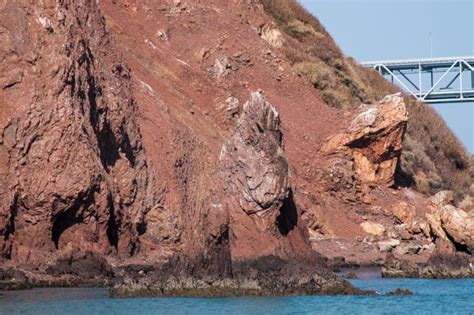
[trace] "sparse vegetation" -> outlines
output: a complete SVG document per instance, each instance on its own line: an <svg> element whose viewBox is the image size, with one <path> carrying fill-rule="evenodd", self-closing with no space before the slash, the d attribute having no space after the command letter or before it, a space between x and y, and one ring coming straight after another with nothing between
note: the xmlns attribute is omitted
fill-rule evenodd
<svg viewBox="0 0 474 315"><path fill-rule="evenodd" d="M397 93L399 89L381 77L376 71L363 68L352 59L345 56L319 21L309 13L295 0L261 0L266 12L274 18L279 27L287 36L282 50L298 72L307 78L320 93L321 97L328 105L343 109L353 108L363 103L371 103L388 94ZM433 194L440 190L447 189L455 191L458 202L471 189L474 176L474 158L468 156L465 149L439 115L430 106L418 102L409 96L405 98L410 116L410 120L404 142L404 148L397 174L398 184L411 186L426 194Z"/></svg>

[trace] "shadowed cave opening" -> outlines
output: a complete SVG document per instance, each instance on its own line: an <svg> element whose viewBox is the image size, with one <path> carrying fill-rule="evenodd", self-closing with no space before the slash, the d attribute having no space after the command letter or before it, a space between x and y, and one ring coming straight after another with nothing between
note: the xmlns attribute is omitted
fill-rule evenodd
<svg viewBox="0 0 474 315"><path fill-rule="evenodd" d="M59 249L59 243L61 235L68 229L77 224L84 223L83 218L80 212L81 209L87 209L91 205L95 203L94 189L93 189L77 196L72 205L68 208L64 210L53 216L53 220L52 233L51 237L56 249Z"/></svg>
<svg viewBox="0 0 474 315"><path fill-rule="evenodd" d="M4 235L4 239L5 241L10 239L10 236L13 236L15 232L15 221L17 216L18 210L18 196L19 195L15 194L14 200L11 206L10 207L10 216L9 221L6 226L5 228ZM6 259L11 259L11 244L4 253Z"/></svg>
<svg viewBox="0 0 474 315"><path fill-rule="evenodd" d="M53 223L52 232L52 240L54 244L56 249L59 249L59 242L60 238L64 231L65 231L74 225L82 222L82 218L78 218L76 215L79 207L71 207L71 208L60 214L56 217Z"/></svg>
<svg viewBox="0 0 474 315"><path fill-rule="evenodd" d="M119 152L123 152L133 167L134 167L136 162L135 160L134 149L132 145L128 134L123 124L120 125L116 135L110 123L107 110L99 105L102 95L102 88L96 84L95 79L91 74L87 81L88 86L87 97L90 108L89 119L96 135L101 161L105 169L107 169L115 164L115 163L120 157ZM85 94L81 98L86 99Z"/></svg>
<svg viewBox="0 0 474 315"><path fill-rule="evenodd" d="M94 204L95 200L93 192L85 200L82 198L77 198L71 207L55 216L52 228L52 240L56 249L59 249L59 242L62 234L74 225L84 223L83 218L79 210L83 207ZM113 247L117 249L119 236L118 235L118 224L112 197L110 194L108 197L109 214L107 230L106 231L109 242Z"/></svg>
<svg viewBox="0 0 474 315"><path fill-rule="evenodd" d="M404 170L403 169L401 165L401 158L399 158L396 168L394 176L394 187L397 188L406 188L413 187L417 184L413 176Z"/></svg>
<svg viewBox="0 0 474 315"><path fill-rule="evenodd" d="M448 239L454 246L456 251L460 252L469 253L470 253L469 249L467 245L460 244L460 243L455 241L453 237L447 233L446 234L446 235Z"/></svg>
<svg viewBox="0 0 474 315"><path fill-rule="evenodd" d="M297 225L298 221L298 216L296 204L295 204L292 190L290 189L288 197L284 201L282 206L280 209L280 213L276 219L276 224L280 233L285 236Z"/></svg>
<svg viewBox="0 0 474 315"><path fill-rule="evenodd" d="M118 248L119 234L118 236L119 230L119 222L117 222L116 214L112 196L110 193L107 197L109 211L109 215L106 233L110 244L116 249Z"/></svg>

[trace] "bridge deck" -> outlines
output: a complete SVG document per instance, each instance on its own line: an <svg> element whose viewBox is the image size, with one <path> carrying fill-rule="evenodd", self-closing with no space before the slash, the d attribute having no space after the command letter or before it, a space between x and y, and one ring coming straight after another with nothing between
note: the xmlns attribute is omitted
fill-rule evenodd
<svg viewBox="0 0 474 315"><path fill-rule="evenodd" d="M391 78L392 83L396 83L401 86L404 90L419 100L431 103L439 103L474 102L474 56L462 56L458 57L430 58L419 59L397 60L366 62L361 63L364 67L373 68L377 70L382 76Z"/></svg>
<svg viewBox="0 0 474 315"><path fill-rule="evenodd" d="M448 68L454 63L459 60L463 60L469 64L474 67L474 56L461 56L457 57L430 58L398 60L373 61L369 62L362 62L361 64L365 67L373 68L377 65L382 64L390 68L411 69L417 70L420 65L425 69L433 67L440 68Z"/></svg>

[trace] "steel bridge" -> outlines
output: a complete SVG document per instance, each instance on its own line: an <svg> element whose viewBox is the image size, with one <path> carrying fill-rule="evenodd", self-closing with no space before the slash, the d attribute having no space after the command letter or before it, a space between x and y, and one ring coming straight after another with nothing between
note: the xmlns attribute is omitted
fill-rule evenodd
<svg viewBox="0 0 474 315"><path fill-rule="evenodd" d="M474 56L467 56L465 57L454 57L387 61L365 62L361 64L365 67L372 68L378 71L381 75L402 87L405 91L413 96L420 101L431 103L445 103L474 102Z"/></svg>

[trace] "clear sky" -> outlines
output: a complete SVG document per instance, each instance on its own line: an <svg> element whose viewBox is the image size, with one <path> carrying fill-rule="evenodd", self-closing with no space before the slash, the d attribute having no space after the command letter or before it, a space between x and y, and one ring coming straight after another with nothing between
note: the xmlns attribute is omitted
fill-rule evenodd
<svg viewBox="0 0 474 315"><path fill-rule="evenodd" d="M432 40L432 57L461 56L474 56L474 0L299 0L308 10L320 20L336 41L346 55L351 56L360 61L366 61L400 59L427 58L431 57L430 32ZM460 104L442 104L432 105L441 115L470 152L474 154L474 103L462 103Z"/></svg>

